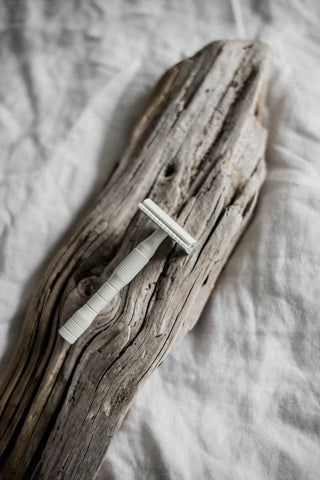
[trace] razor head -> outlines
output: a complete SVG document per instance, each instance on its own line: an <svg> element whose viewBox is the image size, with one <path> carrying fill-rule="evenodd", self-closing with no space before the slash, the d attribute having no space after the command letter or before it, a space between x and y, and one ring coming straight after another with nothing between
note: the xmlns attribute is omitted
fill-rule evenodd
<svg viewBox="0 0 320 480"><path fill-rule="evenodd" d="M190 235L164 212L155 202L148 198L138 205L140 209L150 218L176 242L185 250L187 254L190 254L197 242L194 238Z"/></svg>

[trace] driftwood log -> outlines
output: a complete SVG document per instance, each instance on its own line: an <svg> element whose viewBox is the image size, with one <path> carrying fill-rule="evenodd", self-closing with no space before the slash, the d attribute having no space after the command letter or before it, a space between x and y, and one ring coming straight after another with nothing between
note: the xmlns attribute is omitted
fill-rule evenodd
<svg viewBox="0 0 320 480"><path fill-rule="evenodd" d="M252 214L265 174L264 158L266 131L261 125L261 112L265 99L268 78L269 48L262 43L245 41L219 41L208 45L194 56L184 60L166 72L155 87L142 117L135 128L125 153L90 212L56 255L43 278L28 310L16 350L1 389L0 451L3 479L93 479L110 443L121 423L138 389L173 347L197 321L221 270ZM169 239L164 242L151 262L109 305L80 339L72 347L57 334L58 329L106 279L113 269L153 228L152 222L137 210L137 203L149 196L199 241L193 255L186 256Z"/></svg>

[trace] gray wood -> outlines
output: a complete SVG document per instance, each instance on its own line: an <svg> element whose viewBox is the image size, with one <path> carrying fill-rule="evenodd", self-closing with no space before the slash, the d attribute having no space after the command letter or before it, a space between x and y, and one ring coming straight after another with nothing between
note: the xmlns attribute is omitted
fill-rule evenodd
<svg viewBox="0 0 320 480"><path fill-rule="evenodd" d="M3 479L90 479L94 477L113 438L139 388L163 359L197 321L222 268L249 220L265 175L264 156L267 132L261 125L261 111L265 100L270 56L268 47L262 43L245 41L219 41L208 45L194 56L184 60L165 73L156 86L120 162L90 211L55 256L41 282L27 313L17 348L1 389L0 450ZM57 333L58 329L106 279L113 269L153 228L152 222L137 208L137 203L149 196L199 241L194 253L188 257L169 239L164 242L151 262L106 308L83 336L71 347Z"/></svg>

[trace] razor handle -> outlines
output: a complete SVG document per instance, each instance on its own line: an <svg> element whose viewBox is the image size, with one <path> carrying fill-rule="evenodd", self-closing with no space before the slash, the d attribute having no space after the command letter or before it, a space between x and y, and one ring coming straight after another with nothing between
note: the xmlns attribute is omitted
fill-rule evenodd
<svg viewBox="0 0 320 480"><path fill-rule="evenodd" d="M59 329L59 332L71 345L86 331L98 314L103 310L116 294L134 278L145 266L154 254L161 243L167 235L161 228L159 228L133 249L129 254L116 268L111 275L106 281L90 299L70 317L66 323Z"/></svg>

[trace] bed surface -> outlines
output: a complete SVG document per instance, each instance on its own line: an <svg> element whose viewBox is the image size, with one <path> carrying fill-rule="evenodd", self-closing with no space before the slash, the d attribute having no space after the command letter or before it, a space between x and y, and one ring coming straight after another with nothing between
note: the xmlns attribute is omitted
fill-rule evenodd
<svg viewBox="0 0 320 480"><path fill-rule="evenodd" d="M1 67L0 90L1 166L0 211L0 333L1 377L5 371L19 334L22 319L33 292L57 246L105 181L127 143L130 132L154 83L167 68L214 40L229 38L264 40L272 49L272 71L264 123L269 130L267 157L268 174L253 219L221 275L199 322L141 389L111 446L97 479L121 479L318 480L320 468L320 284L319 275L320 253L320 61L320 4L315 0L219 1L201 0L145 1L27 1L0 3L0 47Z"/></svg>

